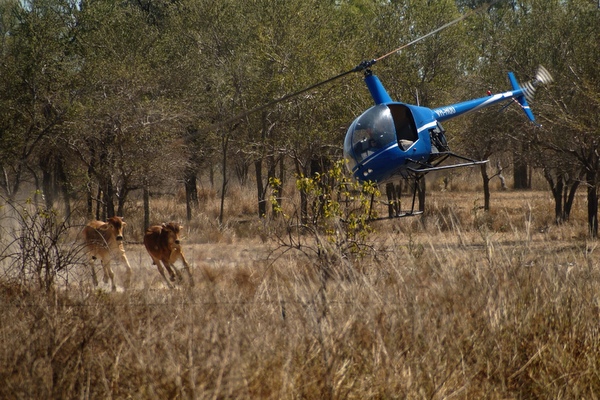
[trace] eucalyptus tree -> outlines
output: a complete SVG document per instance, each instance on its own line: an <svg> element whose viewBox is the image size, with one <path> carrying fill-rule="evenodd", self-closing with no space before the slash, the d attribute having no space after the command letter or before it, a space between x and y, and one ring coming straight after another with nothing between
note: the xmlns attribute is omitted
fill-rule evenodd
<svg viewBox="0 0 600 400"><path fill-rule="evenodd" d="M342 5L331 2L307 1L294 2L276 1L237 1L220 3L201 30L205 33L210 32L204 45L205 51L211 55L215 66L205 78L211 89L211 98L204 116L206 124L228 120L233 115L242 114L306 87L340 72L340 62L348 45L349 37L340 38L335 31L342 25L337 22ZM291 155L299 164L305 164L310 152L326 146L316 145L312 138L331 136L330 130L324 126L332 123L331 112L321 112L325 109L335 109L338 103L331 102L331 87L306 92L295 98L277 103L246 115L229 124L220 125L216 135L230 137L231 151L245 155L244 159L252 160L254 166L259 216L267 215L268 181L280 181L284 178L286 156ZM344 92L337 95L337 99L343 99ZM231 22L243 20L243 24Z"/></svg>
<svg viewBox="0 0 600 400"><path fill-rule="evenodd" d="M150 181L162 185L171 183L172 177L180 177L184 159L175 139L184 129L180 126L182 112L178 102L171 101L169 89L165 82L163 32L154 19L149 19L147 12L134 5L106 0L84 2L79 20L81 31L79 38L79 50L83 60L79 75L85 83L81 89L82 94L74 127L80 133L71 145L86 169L91 182L97 182L98 192L98 201L102 203L106 216L123 215L127 196L133 190L145 188ZM88 189L88 198L92 199L93 193Z"/></svg>
<svg viewBox="0 0 600 400"><path fill-rule="evenodd" d="M469 25L467 37L471 50L471 61L465 71L462 87L463 91L462 97L469 98L484 96L486 92L505 92L510 85L507 75L507 71L514 71L518 79L522 83L531 79L537 67L527 56L518 52L515 45L515 32L523 19L522 10L516 1L502 1L468 19ZM528 185L518 186L520 176L527 178L527 159L521 149L521 142L515 139L526 132L530 132L528 127L529 123L524 117L518 106L503 104L463 118L449 126L461 133L456 138L455 146L460 152L477 159L488 159L494 156L501 157L505 154L512 154L515 187L522 188ZM480 171L484 195L484 209L490 210L490 181L495 175L490 172L490 163L480 165ZM479 5L480 2L468 2L459 2L463 5Z"/></svg>
<svg viewBox="0 0 600 400"><path fill-rule="evenodd" d="M149 0L142 2L131 2L143 11L148 22L157 27L159 31L159 38L154 44L152 54L152 63L158 87L169 105L169 110L175 118L168 124L170 138L167 142L174 151L173 160L177 159L177 168L170 171L169 181L176 180L179 185L182 181L186 195L187 220L192 220L194 210L198 208L197 178L203 168L212 171L216 161L215 154L219 154L219 144L215 133L199 130L204 121L212 121L215 117L211 113L211 105L219 101L212 78L220 73L213 44L222 38L216 29L217 25L226 23L219 14L224 4L207 1L188 1L166 2ZM148 180L147 190L154 189L161 190L161 179ZM233 24L234 19L227 22Z"/></svg>
<svg viewBox="0 0 600 400"><path fill-rule="evenodd" d="M8 198L13 199L19 191L24 180L35 178L37 188L43 187L47 207L53 207L54 189L52 184L56 171L61 171L64 161L59 140L64 131L64 125L72 108L73 100L76 96L75 79L79 61L73 50L73 42L77 29L75 21L76 3L66 0L37 0L33 1L6 1L1 4L0 45L3 61L0 65L0 133L0 164L2 168L1 186ZM43 185L38 182L39 171L43 174Z"/></svg>
<svg viewBox="0 0 600 400"><path fill-rule="evenodd" d="M250 79L245 97L247 104L266 104L307 86L308 81L314 82L320 75L318 64L321 57L315 54L327 44L313 41L323 29L316 25L323 13L318 12L324 7L311 1L291 2L283 2L259 1L249 6L251 30L256 32L250 45L254 51L251 63ZM270 181L274 184L279 192L279 200L283 195L282 190L285 170L281 168L284 162L288 146L297 131L298 121L306 116L302 100L309 101L314 92L300 99L294 99L275 104L250 117L247 125L243 127L244 136L241 144L252 153L255 175L258 211L258 215L262 217L267 215L267 198ZM306 138L311 123L305 120L306 124L301 129ZM316 35L310 38L311 33Z"/></svg>
<svg viewBox="0 0 600 400"><path fill-rule="evenodd" d="M252 21L245 1L228 0L220 2L204 1L181 2L178 6L178 18L182 26L179 48L187 53L181 57L187 61L181 64L182 71L188 71L187 75L191 78L187 84L188 89L182 92L190 103L189 108L196 116L189 119L187 142L190 149L186 179L189 183L186 190L189 196L193 196L191 182L195 180L201 167L205 166L212 176L215 166L220 166L221 178L221 210L219 218L222 222L225 195L228 189L229 177L229 153L243 135L239 130L240 121L222 124L226 120L252 106L247 99L254 54L252 47L252 39L256 32L251 28Z"/></svg>
<svg viewBox="0 0 600 400"><path fill-rule="evenodd" d="M550 11L554 15L558 14L560 18L554 26L548 49L551 66L555 76L555 82L550 92L553 107L548 106L544 115L550 128L543 142L565 158L575 161L574 165L581 171L587 192L588 218L589 233L593 238L598 236L598 185L600 181L600 99L600 75L597 56L600 52L600 11L594 3L578 0L559 2Z"/></svg>
<svg viewBox="0 0 600 400"><path fill-rule="evenodd" d="M574 196L580 182L580 168L575 166L574 159L563 150L568 140L562 133L562 129L548 120L548 116L556 113L549 94L551 89L544 87L537 89L535 98L531 105L533 111L536 116L538 125L524 124L517 120L512 123L512 129L507 129L504 135L511 146L514 163L514 188L530 188L528 165L541 169L544 177L548 183L555 202L555 222L559 223L568 220ZM511 69L518 70L521 74L532 73L541 64L548 68L555 77L563 68L556 52L562 45L561 26L565 21L563 8L560 1L522 1L512 7L510 14L513 22L510 34L502 38L506 56L498 61L510 65Z"/></svg>
<svg viewBox="0 0 600 400"><path fill-rule="evenodd" d="M292 160L294 173L298 177L324 173L332 162L341 158L341 149L345 132L352 119L365 109L365 101L368 97L368 91L361 81L362 76L355 74L320 84L351 69L362 61L373 57L374 22L380 9L375 3L354 1L325 4L308 1L301 14L307 17L307 22L302 29L295 28L290 30L288 42L284 47L288 53L290 72L283 76L284 85L291 92L318 84L319 86L290 101L282 110L283 122L277 125L286 154ZM300 189L301 215L306 215L306 192Z"/></svg>
<svg viewBox="0 0 600 400"><path fill-rule="evenodd" d="M542 166L556 202L557 222L569 216L563 212L569 210L575 192L581 181L587 189L588 221L591 236L596 238L598 231L598 187L600 167L599 145L600 137L600 102L597 97L600 90L600 74L597 67L597 56L600 52L600 13L596 4L580 0L553 0L549 1L532 0L520 2L515 12L519 14L519 25L514 28L507 43L514 51L514 60L518 59L528 69L540 63L545 65L553 75L555 80L548 90L538 91L534 105L536 114L542 124L541 128L527 131L519 138L530 147L538 165Z"/></svg>
<svg viewBox="0 0 600 400"><path fill-rule="evenodd" d="M520 74L521 76L529 74L528 79L534 79L534 73L540 64L550 68L554 70L552 57L553 47L561 17L563 11L559 1L552 0L548 1L527 0L511 3L513 7L509 8L510 28L507 33L501 36L505 55L497 60L499 69L504 65ZM522 125L510 132L513 156L514 184L514 189L526 189L531 188L529 158L531 137L535 134L530 125ZM544 87L539 90L531 106L536 116L543 106L544 100L544 92L548 89ZM537 164L544 157L535 157Z"/></svg>
<svg viewBox="0 0 600 400"><path fill-rule="evenodd" d="M572 149L569 138L565 136L563 128L553 124L549 124L544 129L538 132L532 132L527 141L529 154L525 154L530 159L533 166L541 170L548 184L555 203L555 223L560 224L569 221L571 211L577 190L584 180L584 173L575 155L566 149ZM548 136L552 136L553 140L548 142Z"/></svg>
<svg viewBox="0 0 600 400"><path fill-rule="evenodd" d="M469 135L461 137L460 148L464 153L478 160L488 160L494 156L500 157L510 149L511 143L511 139L508 132L512 129L520 129L527 130L523 125L527 122L523 121L524 115L514 107L514 108L500 112L496 109L489 109L475 115L468 121L467 128ZM490 162L479 166L482 185L484 202L483 209L488 212L491 207L491 192L490 183L493 178L499 175L501 171L493 174L490 169Z"/></svg>

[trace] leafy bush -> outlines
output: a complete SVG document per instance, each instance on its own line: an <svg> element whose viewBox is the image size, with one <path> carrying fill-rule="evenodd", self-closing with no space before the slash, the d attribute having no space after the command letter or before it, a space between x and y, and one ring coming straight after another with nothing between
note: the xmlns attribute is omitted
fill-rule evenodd
<svg viewBox="0 0 600 400"><path fill-rule="evenodd" d="M296 186L301 194L300 207L291 215L285 214L276 201L278 182L271 179L271 184L273 195L271 199L275 212L283 216L286 223L285 235L278 236L281 247L285 249L296 249L311 259L315 259L317 267L327 276L337 267L345 264L344 274L351 272L349 265L354 259L362 257L373 249L368 240L373 228L368 222L376 216L371 207L372 197L380 195L376 185L369 182L359 182L345 175L343 161L339 161L327 172L309 177L301 175L297 177Z"/></svg>

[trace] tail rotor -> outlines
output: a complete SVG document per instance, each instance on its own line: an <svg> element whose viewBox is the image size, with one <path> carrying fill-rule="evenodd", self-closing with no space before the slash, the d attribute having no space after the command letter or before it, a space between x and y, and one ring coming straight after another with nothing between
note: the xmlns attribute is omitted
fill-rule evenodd
<svg viewBox="0 0 600 400"><path fill-rule="evenodd" d="M537 70L536 75L534 79L523 84L523 87L525 91L525 95L526 99L530 102L533 100L534 96L537 86L542 85L546 85L552 82L553 78L546 68L540 65Z"/></svg>

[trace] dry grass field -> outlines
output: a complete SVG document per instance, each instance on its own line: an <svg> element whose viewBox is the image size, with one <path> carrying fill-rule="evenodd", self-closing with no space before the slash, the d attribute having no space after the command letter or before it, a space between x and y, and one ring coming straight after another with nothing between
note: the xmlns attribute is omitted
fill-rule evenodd
<svg viewBox="0 0 600 400"><path fill-rule="evenodd" d="M570 223L560 226L553 225L553 203L547 191L492 193L492 211L483 213L480 191L429 191L426 216L372 223L376 231L367 237L368 250L363 257L341 259L324 278L322 260L301 248L293 248L278 240L285 238L274 222L259 222L252 217L252 192L241 193L235 204L228 204L229 222L219 228L215 222L219 199L208 194L203 200L201 214L185 226L184 249L197 286L168 290L141 244L141 218L136 208L127 216L126 247L135 282L129 290L91 287L90 275L77 256L57 275L55 288L44 292L13 278L7 250L2 253L4 271L0 281L0 398L104 398L211 399L236 398L293 399L366 399L370 398L461 399L599 398L600 394L600 275L597 242L587 239L584 197L577 198ZM153 221L184 220L185 213L180 199L155 201ZM1 240L5 248L10 237L4 215ZM121 285L124 269L116 264L117 283ZM307 236L305 246L313 246Z"/></svg>

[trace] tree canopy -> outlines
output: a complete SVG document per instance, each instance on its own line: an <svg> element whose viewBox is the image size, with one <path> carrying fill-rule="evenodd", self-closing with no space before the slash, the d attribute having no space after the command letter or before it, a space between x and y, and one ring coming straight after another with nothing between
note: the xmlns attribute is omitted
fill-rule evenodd
<svg viewBox="0 0 600 400"><path fill-rule="evenodd" d="M0 25L2 61L0 65L0 187L6 197L15 198L25 181L42 189L49 206L58 192L67 198L86 192L89 205L95 197L104 204L106 214L122 213L130 193L153 182L190 180L201 167L230 162L241 177L252 164L256 170L258 197L263 204L266 181L294 164L296 173L309 173L311 162L322 157L339 157L345 128L354 117L372 104L359 75L351 75L225 125L215 125L238 114L327 79L407 43L484 4L480 1L338 0L334 1L200 0L157 0L131 1L97 0L0 0ZM586 182L588 201L597 205L600 81L597 65L600 43L600 10L597 4L583 0L508 0L499 2L389 58L373 67L394 99L433 107L465 99L485 90L506 87L506 72L512 70L525 79L531 78L538 64L544 64L557 79L552 88L542 90L533 108L543 123L543 131L483 113L452 124L456 133L449 138L451 143L474 143L483 156L508 149L498 144L510 141L510 149L551 174L550 187L557 177ZM591 218L592 234L598 229Z"/></svg>

